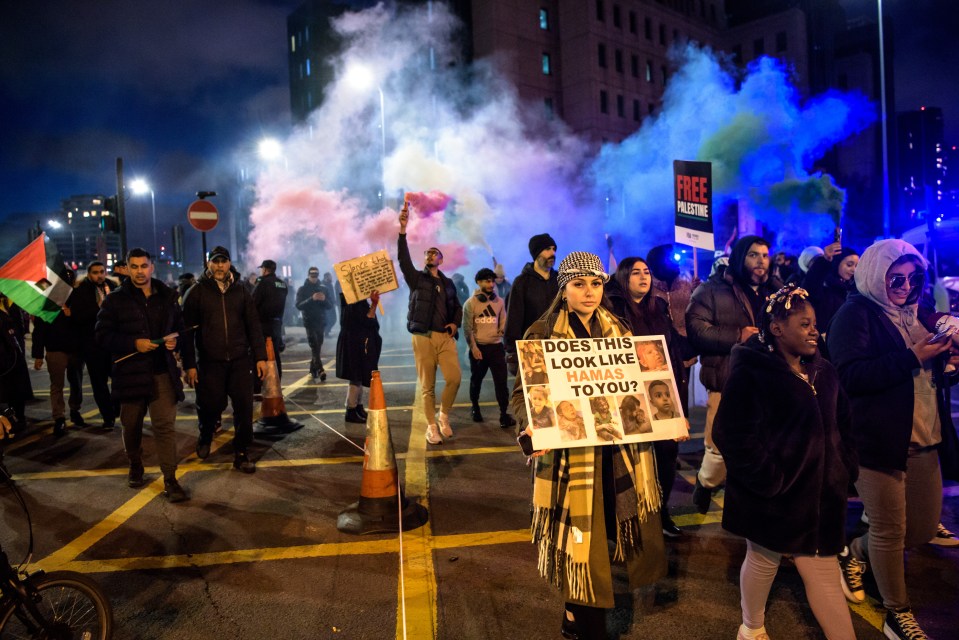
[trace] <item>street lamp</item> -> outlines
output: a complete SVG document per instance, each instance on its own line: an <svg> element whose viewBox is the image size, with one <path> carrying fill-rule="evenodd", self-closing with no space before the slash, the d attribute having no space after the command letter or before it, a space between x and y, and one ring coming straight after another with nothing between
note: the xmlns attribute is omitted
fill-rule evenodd
<svg viewBox="0 0 959 640"><path fill-rule="evenodd" d="M158 242L156 221L155 194L153 190L143 178L137 178L130 182L130 187L135 195L143 195L149 192L151 196L151 202L152 214L154 261L159 260Z"/></svg>
<svg viewBox="0 0 959 640"><path fill-rule="evenodd" d="M877 0L878 12L878 27L880 74L881 130L883 174L883 233L885 238L891 238L890 201L889 165L888 154L888 131L886 97L886 88L883 21L882 0Z"/></svg>
<svg viewBox="0 0 959 640"><path fill-rule="evenodd" d="M345 79L352 87L360 91L366 91L375 87L379 95L381 140L381 156L382 172L385 178L386 143L385 118L385 99L384 94L372 71L368 66L354 62L349 65L345 72ZM385 201L385 183L381 187L381 201Z"/></svg>
<svg viewBox="0 0 959 640"><path fill-rule="evenodd" d="M75 265L77 261L76 260L75 233L72 228L69 231L71 235L71 265ZM63 226L63 224L56 220L51 219L46 222L51 229L59 231Z"/></svg>

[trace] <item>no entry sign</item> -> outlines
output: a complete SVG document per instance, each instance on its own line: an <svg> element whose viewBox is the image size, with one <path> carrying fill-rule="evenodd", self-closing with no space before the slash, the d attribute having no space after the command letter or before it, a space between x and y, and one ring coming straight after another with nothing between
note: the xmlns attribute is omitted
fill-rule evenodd
<svg viewBox="0 0 959 640"><path fill-rule="evenodd" d="M217 209L213 203L207 200L195 200L188 208L187 215L189 223L198 231L205 232L214 229L218 222L218 213Z"/></svg>

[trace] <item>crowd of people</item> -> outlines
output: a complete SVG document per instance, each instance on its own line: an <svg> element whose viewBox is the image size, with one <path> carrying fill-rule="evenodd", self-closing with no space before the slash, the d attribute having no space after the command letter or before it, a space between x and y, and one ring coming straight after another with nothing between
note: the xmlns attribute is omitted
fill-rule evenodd
<svg viewBox="0 0 959 640"><path fill-rule="evenodd" d="M623 564L632 587L656 582L667 570L664 540L684 535L669 513L681 438L624 444L621 435L651 432L651 422L688 416L690 379L695 362L707 394L703 454L692 494L692 507L704 515L724 488L723 528L746 540L740 579L742 615L739 640L768 639L764 617L770 589L783 557L792 558L803 580L811 610L828 638L855 637L847 605L864 600L863 575L870 568L886 612L883 631L891 640L926 638L910 607L904 568L904 549L931 541L953 547L959 540L940 523L943 478L959 480L959 446L949 407L951 386L959 380L959 319L936 309L927 297L927 261L902 240L880 240L861 253L836 243L794 256L770 253L770 242L757 235L742 236L702 282L681 272L666 245L621 260L611 274L595 254L572 251L556 267L557 243L547 232L529 238L530 260L511 283L501 263L477 271L472 292L460 274L444 274L442 249L425 249L421 266L414 264L406 236L410 210L406 202L399 214L397 260L409 291L407 317L425 422L421 425L428 445L440 445L454 437L452 411L461 380L460 332L469 368L470 418L485 423L479 400L487 372L491 374L500 427L529 435L538 427L560 425L564 444L586 438L582 407L567 401L552 403L537 344L518 341L661 335L638 350L642 371L672 371L677 393L661 379L646 385L646 404L630 396L613 408L605 398L590 398L593 423L609 426L603 445L533 451L532 530L542 576L562 591L565 601L560 633L567 638L606 638L605 611L613 606L612 565ZM155 278L153 257L141 248L130 251L115 283L95 261L54 322L33 321L32 366L48 368L54 435L63 436L67 419L82 427L80 387L85 366L105 429L120 422L131 488L144 485L142 429L148 411L167 499L176 503L190 498L176 478L175 419L185 383L195 388L199 429L195 454L205 460L228 401L233 405L233 468L250 474L254 392L267 372L268 350L281 376L285 314L300 313L311 353L310 377L326 381L322 346L338 318L335 376L348 382L344 422L365 423L362 394L378 364L382 342L376 312L380 294L348 305L336 282L313 265L295 294L267 259L253 284L234 268L228 249L215 247L198 279L185 273L175 289ZM24 402L31 394L24 348L25 318L8 299L0 297L3 359L0 363L0 402L13 423L24 424ZM853 490L862 501L867 534L847 540L847 500ZM444 383L437 393L437 369Z"/></svg>

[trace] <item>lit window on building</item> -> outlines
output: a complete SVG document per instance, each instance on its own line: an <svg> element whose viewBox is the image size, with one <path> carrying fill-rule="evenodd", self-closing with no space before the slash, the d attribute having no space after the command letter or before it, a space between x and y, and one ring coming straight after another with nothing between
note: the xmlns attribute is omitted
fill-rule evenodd
<svg viewBox="0 0 959 640"><path fill-rule="evenodd" d="M652 64L650 61L647 61L646 66L646 81L649 83L653 83L653 79Z"/></svg>
<svg viewBox="0 0 959 640"><path fill-rule="evenodd" d="M541 30L549 30L549 14L547 9L541 8L539 11L539 26Z"/></svg>
<svg viewBox="0 0 959 640"><path fill-rule="evenodd" d="M308 58L307 57L305 71L306 69L306 76L310 76L311 74L311 68L310 59Z"/></svg>
<svg viewBox="0 0 959 640"><path fill-rule="evenodd" d="M296 50L296 43L295 36L290 35L292 36L290 37L291 43L291 52L295 52Z"/></svg>
<svg viewBox="0 0 959 640"><path fill-rule="evenodd" d="M83 211L83 217L86 218L90 217L90 212L88 211Z"/></svg>
<svg viewBox="0 0 959 640"><path fill-rule="evenodd" d="M542 71L544 75L551 75L551 61L549 53L542 53Z"/></svg>

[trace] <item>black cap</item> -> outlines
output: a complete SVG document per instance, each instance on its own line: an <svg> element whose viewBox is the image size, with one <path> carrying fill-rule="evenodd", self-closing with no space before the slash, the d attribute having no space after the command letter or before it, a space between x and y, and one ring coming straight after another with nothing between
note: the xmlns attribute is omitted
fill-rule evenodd
<svg viewBox="0 0 959 640"><path fill-rule="evenodd" d="M224 258L227 260L232 260L229 251L224 247L220 246L216 246L209 252L208 256L208 260L211 261L215 260L217 258Z"/></svg>
<svg viewBox="0 0 959 640"><path fill-rule="evenodd" d="M265 259L259 267L268 269L273 272L276 272L277 265L275 261L269 259Z"/></svg>
<svg viewBox="0 0 959 640"><path fill-rule="evenodd" d="M555 240L547 233L535 235L530 238L528 247L532 258L535 260L542 251L551 247L557 247Z"/></svg>
<svg viewBox="0 0 959 640"><path fill-rule="evenodd" d="M482 268L475 274L475 282L479 283L478 282L486 280L495 280L496 276L495 272L491 269L487 268Z"/></svg>
<svg viewBox="0 0 959 640"><path fill-rule="evenodd" d="M195 275L189 272L187 272L182 274L178 275L178 280L190 280L195 279Z"/></svg>

